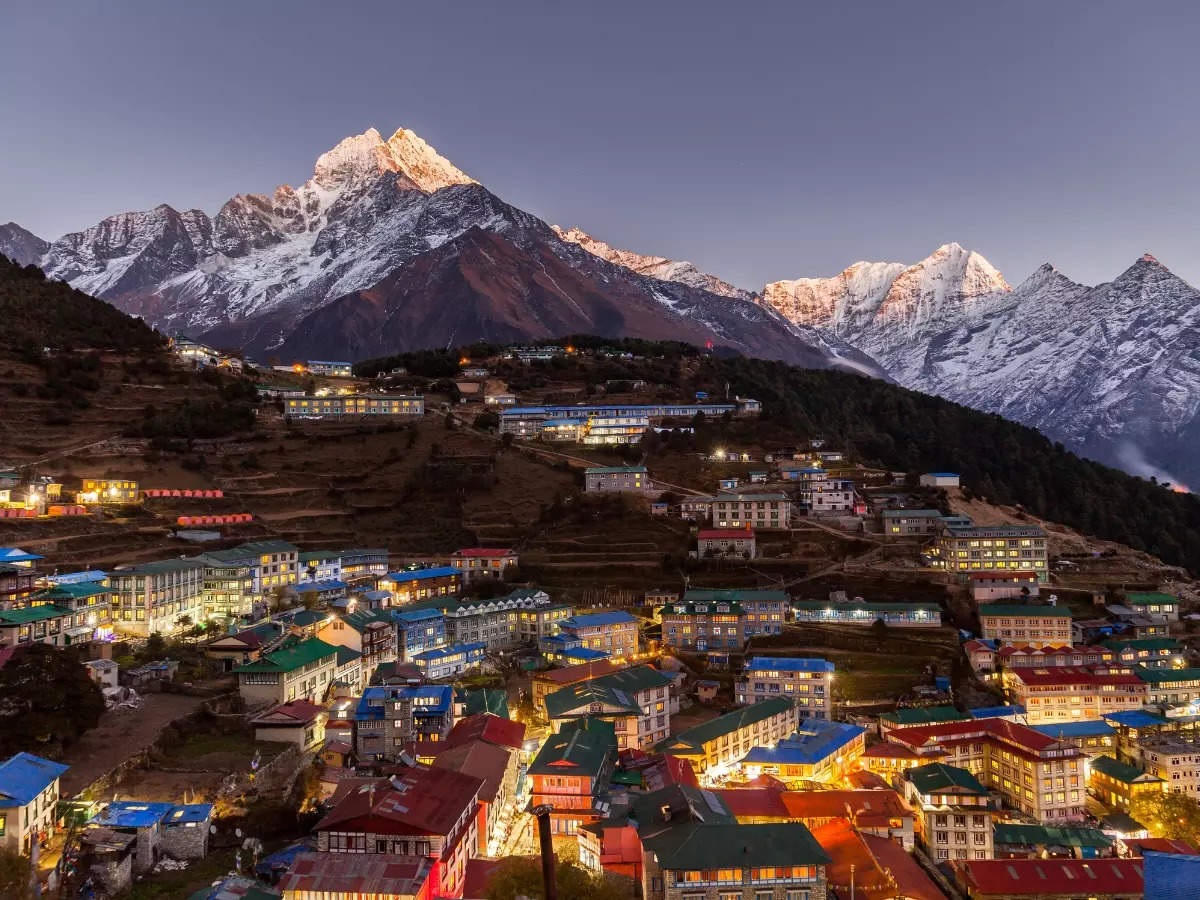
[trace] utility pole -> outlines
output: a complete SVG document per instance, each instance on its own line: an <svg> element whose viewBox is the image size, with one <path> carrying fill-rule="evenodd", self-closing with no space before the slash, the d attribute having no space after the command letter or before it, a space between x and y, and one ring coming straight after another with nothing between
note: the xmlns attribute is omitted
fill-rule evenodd
<svg viewBox="0 0 1200 900"><path fill-rule="evenodd" d="M558 900L556 881L555 862L551 831L550 813L553 807L548 804L541 804L530 810L537 820L544 889L544 900Z"/></svg>

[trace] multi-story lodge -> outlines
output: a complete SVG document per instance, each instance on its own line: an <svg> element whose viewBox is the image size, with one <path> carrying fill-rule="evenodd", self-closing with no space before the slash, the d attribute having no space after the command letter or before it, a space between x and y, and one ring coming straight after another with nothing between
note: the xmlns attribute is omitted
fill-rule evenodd
<svg viewBox="0 0 1200 900"><path fill-rule="evenodd" d="M194 559L157 561L114 570L109 576L113 625L118 632L144 637L153 634L167 634L185 630L204 619L204 563Z"/></svg>
<svg viewBox="0 0 1200 900"><path fill-rule="evenodd" d="M727 403L666 403L649 405L623 404L566 406L514 407L503 410L500 415L499 434L512 434L519 439L533 439L542 436L546 426L558 420L584 420L580 433L588 434L597 422L609 426L609 441L597 440L593 442L633 443L639 441L647 426L669 419L693 419L698 413L714 418L739 412L739 405ZM745 406L745 411L749 414L757 411ZM630 423L622 425L623 419Z"/></svg>
<svg viewBox="0 0 1200 900"><path fill-rule="evenodd" d="M239 692L249 708L278 704L301 699L320 704L333 681L338 657L338 647L315 638L299 640L293 637L285 640L278 648L234 669L238 680Z"/></svg>
<svg viewBox="0 0 1200 900"><path fill-rule="evenodd" d="M1160 592L1128 592L1124 605L1129 607L1134 613L1147 616L1158 622L1179 622L1179 600L1172 595Z"/></svg>
<svg viewBox="0 0 1200 900"><path fill-rule="evenodd" d="M1185 648L1174 638L1117 638L1102 641L1102 646L1110 651L1118 663L1129 666L1141 666L1158 669L1167 668L1180 668L1184 666L1186 657Z"/></svg>
<svg viewBox="0 0 1200 900"><path fill-rule="evenodd" d="M230 550L210 551L199 558L207 567L231 569L248 568L251 581L250 594L261 595L274 589L294 585L299 579L299 547L282 540L263 540L244 543ZM227 579L226 586L232 588Z"/></svg>
<svg viewBox="0 0 1200 900"><path fill-rule="evenodd" d="M583 718L598 718L612 721L620 749L632 748L645 750L667 737L670 729L670 677L647 665L620 670L569 685L547 695L544 704L552 725L560 729L570 721Z"/></svg>
<svg viewBox="0 0 1200 900"><path fill-rule="evenodd" d="M1045 531L1040 526L1008 525L993 526L963 525L943 525L936 542L937 563L950 572L964 577L973 572L1014 570L1035 572L1042 583L1048 579L1047 540Z"/></svg>
<svg viewBox="0 0 1200 900"><path fill-rule="evenodd" d="M398 660L405 662L411 661L416 654L446 646L446 629L444 613L438 609L426 608L410 610L392 610L392 617L397 637L396 651Z"/></svg>
<svg viewBox="0 0 1200 900"><path fill-rule="evenodd" d="M888 509L881 512L882 531L885 537L893 538L912 537L928 537L936 534L942 525L943 513L936 509Z"/></svg>
<svg viewBox="0 0 1200 900"><path fill-rule="evenodd" d="M1012 604L991 603L979 605L982 638L986 640L997 640L1000 644L1040 647L1068 645L1072 643L1072 618L1070 610L1064 607L1026 604Z"/></svg>
<svg viewBox="0 0 1200 900"><path fill-rule="evenodd" d="M395 760L412 743L418 741L438 742L444 740L454 725L453 687L449 685L384 685L365 688L354 715L354 745L360 759Z"/></svg>
<svg viewBox="0 0 1200 900"><path fill-rule="evenodd" d="M351 378L353 366L351 362L345 361L332 361L310 360L304 365L309 374Z"/></svg>
<svg viewBox="0 0 1200 900"><path fill-rule="evenodd" d="M714 527L722 529L753 528L759 530L780 530L790 528L792 501L786 493L755 493L732 491L721 491L713 499L711 509L711 520Z"/></svg>
<svg viewBox="0 0 1200 900"><path fill-rule="evenodd" d="M938 861L953 859L989 859L993 857L993 828L998 802L969 770L941 763L931 763L905 770L902 776L905 797L918 813L920 832L927 851Z"/></svg>
<svg viewBox="0 0 1200 900"><path fill-rule="evenodd" d="M889 732L888 740L920 753L938 753L949 764L968 769L986 786L1000 794L1006 804L1044 823L1057 824L1082 819L1085 812L1087 755L1072 743L1004 719L988 718L900 729Z"/></svg>
<svg viewBox="0 0 1200 900"><path fill-rule="evenodd" d="M808 622L870 626L880 620L890 627L941 627L941 607L932 603L899 603L864 601L839 602L810 600L795 600L791 605L796 622Z"/></svg>
<svg viewBox="0 0 1200 900"><path fill-rule="evenodd" d="M0 764L0 848L15 854L30 855L35 841L40 841L54 833L59 817L57 809L60 795L59 781L70 767L21 751Z"/></svg>
<svg viewBox="0 0 1200 900"><path fill-rule="evenodd" d="M585 470L585 492L593 493L645 492L651 490L652 486L645 465L629 466L590 467Z"/></svg>
<svg viewBox="0 0 1200 900"><path fill-rule="evenodd" d="M566 722L559 732L548 737L529 766L527 773L531 781L531 806L551 804L551 829L556 837L574 835L579 827L598 821L606 815L609 806L600 799L607 792L618 754L612 723L598 719L585 718Z"/></svg>
<svg viewBox="0 0 1200 900"><path fill-rule="evenodd" d="M469 582L475 578L484 577L502 578L507 571L518 566L518 554L512 548L465 548L454 552L450 558L450 565L461 572L464 582Z"/></svg>
<svg viewBox="0 0 1200 900"><path fill-rule="evenodd" d="M356 394L352 395L330 395L322 397L289 397L285 399L285 415L289 417L310 418L328 418L354 416L419 416L424 414L424 397L419 395L385 394Z"/></svg>
<svg viewBox="0 0 1200 900"><path fill-rule="evenodd" d="M756 657L745 662L742 679L735 684L736 703L744 705L778 697L784 697L792 700L801 718L831 719L834 664L823 659L809 658Z"/></svg>
<svg viewBox="0 0 1200 900"><path fill-rule="evenodd" d="M402 869L415 857L430 860L429 883L414 894L386 892L387 897L463 897L468 860L477 855L479 795L483 780L447 768L409 767L387 779L350 779L343 782L331 800L332 808L315 827L318 850L323 853L360 855L347 857L343 876L338 881L339 891L296 891L296 900L303 897L341 898L346 897L379 898L386 896L360 886L347 889L345 880L355 869L355 859L371 859L363 854L386 854L393 869Z"/></svg>
<svg viewBox="0 0 1200 900"><path fill-rule="evenodd" d="M623 610L573 615L559 620L558 627L561 633L579 641L583 647L606 652L613 659L631 659L638 654L639 626L637 617Z"/></svg>
<svg viewBox="0 0 1200 900"><path fill-rule="evenodd" d="M1025 707L1027 724L1036 725L1093 720L1110 713L1141 708L1147 700L1147 684L1129 669L1122 666L1095 666L1087 668L1062 667L1042 668L1015 668L1004 670L1003 683L1015 702Z"/></svg>
<svg viewBox="0 0 1200 900"><path fill-rule="evenodd" d="M377 665L397 660L397 632L390 614L384 611L361 610L333 618L318 629L316 636L327 643L351 649L361 654L361 665L364 672L373 673Z"/></svg>
<svg viewBox="0 0 1200 900"><path fill-rule="evenodd" d="M386 548L353 548L340 551L340 579L353 586L360 586L364 584L373 584L388 572L388 552Z"/></svg>
<svg viewBox="0 0 1200 900"><path fill-rule="evenodd" d="M1031 571L1015 571L1007 570L1002 572L996 571L984 571L971 573L969 577L972 599L981 604L999 600L1018 601L1026 597L1032 598L1040 595L1038 573Z"/></svg>
<svg viewBox="0 0 1200 900"><path fill-rule="evenodd" d="M1185 794L1193 798L1200 796L1200 747L1193 743L1175 738L1143 742L1142 752L1146 773L1160 779L1166 792Z"/></svg>
<svg viewBox="0 0 1200 900"><path fill-rule="evenodd" d="M137 503L139 499L139 483L130 479L86 478L81 480L81 488L76 495L77 502L82 505L95 504L130 504Z"/></svg>
<svg viewBox="0 0 1200 900"><path fill-rule="evenodd" d="M740 761L739 768L744 776L751 779L767 775L788 784L801 784L807 782L840 782L850 772L856 769L865 750L865 728L855 724L818 719L801 719L794 732L781 739L752 747ZM764 704L757 704L746 709L751 710Z"/></svg>
<svg viewBox="0 0 1200 900"><path fill-rule="evenodd" d="M785 590L722 590L692 589L685 592L682 599L668 603L661 608L663 643L667 646L700 652L723 651L739 651L744 647L747 639L754 636L781 634L788 615L790 599Z"/></svg>
<svg viewBox="0 0 1200 900"><path fill-rule="evenodd" d="M734 557L751 559L756 556L756 536L752 529L738 528L736 529L700 529L697 536L697 553L700 558L719 557Z"/></svg>
<svg viewBox="0 0 1200 900"><path fill-rule="evenodd" d="M726 768L740 760L754 747L774 745L796 731L800 717L790 698L776 697L738 709L661 741L656 749L663 754L687 759L698 774Z"/></svg>
<svg viewBox="0 0 1200 900"><path fill-rule="evenodd" d="M532 696L535 707L543 717L547 717L544 700L548 695L568 686L620 670L624 666L608 659L602 659L598 661L551 669L535 673L532 679Z"/></svg>
<svg viewBox="0 0 1200 900"><path fill-rule="evenodd" d="M69 646L112 637L113 633L109 597L112 591L102 581L61 584L35 593L24 607L0 610L0 647L17 646L29 643L42 643L58 646Z"/></svg>
<svg viewBox="0 0 1200 900"><path fill-rule="evenodd" d="M1007 668L1087 667L1121 662L1111 648L1099 645L1026 646L1002 646L995 654L997 661Z"/></svg>
<svg viewBox="0 0 1200 900"><path fill-rule="evenodd" d="M1092 758L1088 783L1089 792L1103 803L1119 811L1129 813L1134 802L1148 795L1163 793L1166 783L1159 777L1108 755Z"/></svg>
<svg viewBox="0 0 1200 900"><path fill-rule="evenodd" d="M379 580L379 588L391 592L393 605L402 606L435 598L455 595L461 590L463 574L454 566L439 566L430 568L406 570L388 573Z"/></svg>
<svg viewBox="0 0 1200 900"><path fill-rule="evenodd" d="M411 660L422 672L427 679L438 680L453 678L483 663L486 656L486 644L479 642L474 643L454 644L443 647L429 649L414 654Z"/></svg>
<svg viewBox="0 0 1200 900"><path fill-rule="evenodd" d="M574 606L554 601L544 591L522 587L505 596L485 600L463 599L431 600L421 604L417 609L438 609L444 616L446 640L449 644L484 643L488 651L509 650L557 634L559 622L574 615Z"/></svg>
<svg viewBox="0 0 1200 900"><path fill-rule="evenodd" d="M1200 698L1200 668L1166 669L1137 668L1135 671L1139 679L1146 684L1146 703L1173 706L1190 703Z"/></svg>
<svg viewBox="0 0 1200 900"><path fill-rule="evenodd" d="M849 515L854 513L859 506L854 481L839 479L827 479L808 483L800 492L798 498L804 510L810 515Z"/></svg>
<svg viewBox="0 0 1200 900"><path fill-rule="evenodd" d="M233 557L218 552L202 555L197 559L204 564L202 601L205 619L223 619L234 618L251 613L255 596L254 564L247 559Z"/></svg>

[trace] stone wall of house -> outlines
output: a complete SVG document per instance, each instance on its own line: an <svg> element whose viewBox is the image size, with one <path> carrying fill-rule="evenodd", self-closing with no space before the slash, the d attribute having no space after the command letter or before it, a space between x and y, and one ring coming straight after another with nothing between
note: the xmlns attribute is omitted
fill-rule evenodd
<svg viewBox="0 0 1200 900"><path fill-rule="evenodd" d="M207 854L209 833L207 823L196 823L192 826L182 825L163 825L162 850L165 855L177 860L203 859Z"/></svg>

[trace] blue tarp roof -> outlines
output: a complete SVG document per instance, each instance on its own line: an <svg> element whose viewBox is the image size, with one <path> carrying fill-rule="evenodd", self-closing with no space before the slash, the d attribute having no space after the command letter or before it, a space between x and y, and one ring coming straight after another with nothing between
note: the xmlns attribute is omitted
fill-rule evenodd
<svg viewBox="0 0 1200 900"><path fill-rule="evenodd" d="M38 796L58 778L68 770L69 766L51 761L26 752L19 752L0 765L0 807L25 806Z"/></svg>
<svg viewBox="0 0 1200 900"><path fill-rule="evenodd" d="M129 828L146 828L162 821L175 808L173 804L162 802L136 801L115 801L110 803L91 819L87 824Z"/></svg>
<svg viewBox="0 0 1200 900"><path fill-rule="evenodd" d="M181 824L207 822L212 816L213 808L212 804L187 804L174 807L167 816L166 824Z"/></svg>
<svg viewBox="0 0 1200 900"><path fill-rule="evenodd" d="M1034 730L1053 738L1067 738L1101 736L1108 736L1114 734L1114 728L1109 723L1102 720L1088 720L1090 721L1068 722L1054 724L1034 726Z"/></svg>
<svg viewBox="0 0 1200 900"><path fill-rule="evenodd" d="M744 668L747 672L757 670L803 672L834 672L834 664L824 659L815 658L754 657L745 663Z"/></svg>
<svg viewBox="0 0 1200 900"><path fill-rule="evenodd" d="M1118 725L1136 728L1154 726L1165 724L1168 720L1162 716L1143 710L1126 710L1103 715L1102 718L1107 721Z"/></svg>

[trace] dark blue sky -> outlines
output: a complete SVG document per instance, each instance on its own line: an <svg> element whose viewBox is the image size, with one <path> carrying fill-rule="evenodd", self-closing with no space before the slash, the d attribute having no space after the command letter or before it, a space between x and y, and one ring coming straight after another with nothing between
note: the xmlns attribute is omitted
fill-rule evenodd
<svg viewBox="0 0 1200 900"><path fill-rule="evenodd" d="M639 2L217 2L54 3L7 0L0 27L0 223L11 218L49 239L119 211L166 203L215 211L228 196L305 180L317 155L350 133L410 127L502 198L558 224L576 224L615 245L685 259L750 288L772 279L834 273L857 258L915 260L950 239L980 250L1015 284L1047 259L1079 281L1112 279L1146 249L1193 283L1200 283L1196 222L1200 211L1200 11L1194 3L1070 2Z"/></svg>

